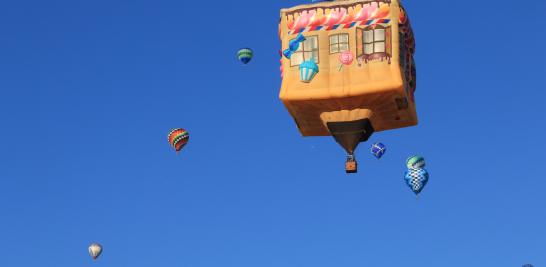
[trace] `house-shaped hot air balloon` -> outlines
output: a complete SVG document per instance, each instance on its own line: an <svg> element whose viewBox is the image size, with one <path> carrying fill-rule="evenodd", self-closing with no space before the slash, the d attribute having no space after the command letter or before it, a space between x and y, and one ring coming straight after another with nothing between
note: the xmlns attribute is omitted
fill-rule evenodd
<svg viewBox="0 0 546 267"><path fill-rule="evenodd" d="M281 61L282 81L280 98L295 121L303 136L332 136L349 154L345 170L349 173L357 170L353 154L358 144L368 139L372 133L416 125L417 117L413 95L415 90L414 39L407 15L399 0L339 0L301 5L290 8L282 9L279 27L279 36L282 42L282 49L287 49L291 41L301 33L305 38L297 50L293 52L290 58L282 57ZM301 78L300 65L311 60L318 64L318 72L309 82ZM350 51L356 60L341 68L340 53Z"/></svg>

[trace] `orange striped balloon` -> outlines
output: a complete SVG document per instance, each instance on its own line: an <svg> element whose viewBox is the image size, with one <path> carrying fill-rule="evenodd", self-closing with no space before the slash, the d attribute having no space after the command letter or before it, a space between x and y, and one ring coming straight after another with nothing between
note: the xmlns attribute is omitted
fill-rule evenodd
<svg viewBox="0 0 546 267"><path fill-rule="evenodd" d="M181 128L177 128L172 130L171 131L168 135L168 141L174 149L178 152L186 145L189 140L189 133L185 130Z"/></svg>

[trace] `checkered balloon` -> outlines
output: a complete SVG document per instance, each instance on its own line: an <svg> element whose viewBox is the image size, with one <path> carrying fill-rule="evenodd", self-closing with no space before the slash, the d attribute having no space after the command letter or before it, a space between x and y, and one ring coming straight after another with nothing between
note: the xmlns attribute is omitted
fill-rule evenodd
<svg viewBox="0 0 546 267"><path fill-rule="evenodd" d="M416 169L412 168L410 168L405 172L405 176L404 178L406 183L416 195L420 193L426 185L428 181L429 177L428 173L425 169L421 168Z"/></svg>
<svg viewBox="0 0 546 267"><path fill-rule="evenodd" d="M372 144L371 148L371 152L376 158L380 159L386 151L386 147L384 144L377 142L379 143L376 143Z"/></svg>

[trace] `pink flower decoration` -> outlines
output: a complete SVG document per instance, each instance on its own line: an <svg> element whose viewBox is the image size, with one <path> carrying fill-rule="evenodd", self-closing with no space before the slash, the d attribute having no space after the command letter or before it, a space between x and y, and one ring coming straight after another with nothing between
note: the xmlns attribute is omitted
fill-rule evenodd
<svg viewBox="0 0 546 267"><path fill-rule="evenodd" d="M344 51L339 55L339 59L342 64L346 65L350 65L353 61L354 58L352 53L349 51Z"/></svg>

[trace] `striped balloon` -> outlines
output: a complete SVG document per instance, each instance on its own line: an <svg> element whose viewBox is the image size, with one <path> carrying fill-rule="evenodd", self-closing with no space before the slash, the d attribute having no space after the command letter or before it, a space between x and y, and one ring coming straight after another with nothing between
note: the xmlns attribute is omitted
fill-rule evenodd
<svg viewBox="0 0 546 267"><path fill-rule="evenodd" d="M189 133L185 130L181 128L176 128L171 131L168 135L168 141L174 148L178 153L185 145L186 145L189 140Z"/></svg>
<svg viewBox="0 0 546 267"><path fill-rule="evenodd" d="M244 49L240 49L237 53L238 58L242 63L246 64L252 59L253 55L253 51L249 48L242 48Z"/></svg>
<svg viewBox="0 0 546 267"><path fill-rule="evenodd" d="M416 169L425 167L425 160L422 156L414 155L416 156L409 157L406 162L406 165L408 169L410 168L414 168Z"/></svg>

